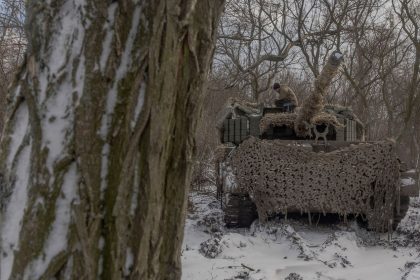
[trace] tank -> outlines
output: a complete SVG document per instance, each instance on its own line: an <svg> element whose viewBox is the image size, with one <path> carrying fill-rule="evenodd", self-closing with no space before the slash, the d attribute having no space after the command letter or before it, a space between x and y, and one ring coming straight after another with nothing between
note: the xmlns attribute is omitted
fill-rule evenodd
<svg viewBox="0 0 420 280"><path fill-rule="evenodd" d="M410 197L419 196L418 173L407 171L396 155L395 143L389 140L372 142L365 141L363 124L349 108L337 105L325 104L324 98L330 83L339 70L343 57L340 52L334 52L317 78L310 93L300 106L287 86L278 86L280 99L274 101L268 106L231 100L218 123L222 145L217 148L216 155L217 193L225 213L225 224L230 227L248 227L257 217L262 223L274 215L281 214L286 218L291 213L307 214L310 224L314 213L324 215L328 213L339 214L345 221L348 216L358 217L366 223L369 229L384 232L395 228L407 212ZM290 91L286 95L280 91Z"/></svg>

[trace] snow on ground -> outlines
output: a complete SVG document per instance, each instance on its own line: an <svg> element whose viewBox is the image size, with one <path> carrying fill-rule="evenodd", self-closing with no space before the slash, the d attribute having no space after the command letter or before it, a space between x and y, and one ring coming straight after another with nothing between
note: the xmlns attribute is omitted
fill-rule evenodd
<svg viewBox="0 0 420 280"><path fill-rule="evenodd" d="M220 208L220 203L212 195L193 193L190 197L189 213L186 223L182 255L183 271L182 280L191 280L246 279L251 280L268 279L305 280L309 279L330 280L376 280L420 280L420 200L412 200L412 205L398 232L394 234L389 242L386 234L379 235L360 228L354 223L349 226L339 225L326 225L310 226L304 221L277 221L262 225L255 222L250 229L226 229L223 225L223 214Z"/></svg>

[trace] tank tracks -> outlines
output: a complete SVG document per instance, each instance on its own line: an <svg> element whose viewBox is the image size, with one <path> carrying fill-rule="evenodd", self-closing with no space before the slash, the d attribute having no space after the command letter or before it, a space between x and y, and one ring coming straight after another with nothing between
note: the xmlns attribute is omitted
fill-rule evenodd
<svg viewBox="0 0 420 280"><path fill-rule="evenodd" d="M245 228L250 227L254 220L258 218L257 210L255 205L247 193L230 193L226 203L224 207L224 217L225 225L230 228ZM399 215L395 209L393 222L392 226L395 231L398 225L405 216L409 208L410 198L407 196L401 196L400 201L400 211ZM367 224L362 224L362 226L367 226Z"/></svg>
<svg viewBox="0 0 420 280"><path fill-rule="evenodd" d="M224 219L226 226L232 228L236 228L249 227L254 220L258 218L256 207L254 203L251 199L248 194L244 193L230 193L227 199L226 205L224 207Z"/></svg>

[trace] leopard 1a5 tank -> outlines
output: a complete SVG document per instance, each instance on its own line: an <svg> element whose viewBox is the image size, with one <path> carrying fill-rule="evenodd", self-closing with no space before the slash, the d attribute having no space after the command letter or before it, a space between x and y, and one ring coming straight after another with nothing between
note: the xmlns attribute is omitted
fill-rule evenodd
<svg viewBox="0 0 420 280"><path fill-rule="evenodd" d="M394 143L388 140L372 142L365 141L363 124L351 110L343 106L324 104L324 98L327 88L338 71L343 58L341 52L333 52L321 73L316 79L312 90L301 106L296 107L287 100L275 100L276 106L266 107L232 100L218 125L222 144L216 151L216 166L218 195L222 202L227 227L247 227L258 217L260 221L266 221L272 214L305 213L318 213L322 214L333 213L342 215L345 220L348 215L361 216L367 223L369 228L378 231L385 231L396 226L408 210L409 197L419 195L418 173L405 172L397 157Z"/></svg>

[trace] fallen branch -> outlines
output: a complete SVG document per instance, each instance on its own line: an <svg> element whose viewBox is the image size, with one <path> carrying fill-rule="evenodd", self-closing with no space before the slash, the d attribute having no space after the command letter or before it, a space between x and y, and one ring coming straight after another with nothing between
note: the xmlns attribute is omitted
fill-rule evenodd
<svg viewBox="0 0 420 280"><path fill-rule="evenodd" d="M242 262L241 265L241 266L245 268L251 270L249 271L254 271L256 270L252 268L243 264Z"/></svg>

